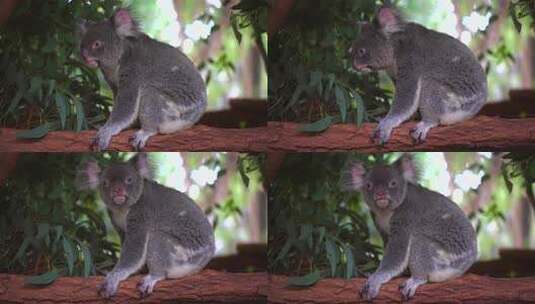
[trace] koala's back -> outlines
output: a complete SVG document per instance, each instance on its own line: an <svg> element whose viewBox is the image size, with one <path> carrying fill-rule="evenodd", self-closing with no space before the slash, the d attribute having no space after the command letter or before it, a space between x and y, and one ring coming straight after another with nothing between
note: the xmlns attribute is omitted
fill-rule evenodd
<svg viewBox="0 0 535 304"><path fill-rule="evenodd" d="M398 65L408 64L417 67L424 77L431 78L441 81L451 77L456 78L460 77L465 81L469 82L474 81L481 86L487 81L483 69L474 54L468 47L458 40L446 34L431 30L414 23L408 23L404 31L394 34L393 37L396 60Z"/></svg>
<svg viewBox="0 0 535 304"><path fill-rule="evenodd" d="M191 60L179 50L165 43L160 42L145 35L140 36L125 42L125 50L120 60L119 74L131 77L137 77L141 78L145 86L149 86L156 89L169 96L173 97L177 96L182 97L180 101L187 104L197 102L206 103L206 92L204 80Z"/></svg>
<svg viewBox="0 0 535 304"><path fill-rule="evenodd" d="M419 235L438 244L448 252L458 253L471 251L475 252L476 240L475 232L470 222L462 210L453 202L439 193L429 190L418 185L408 184L407 196L405 201L396 210L392 218L393 223L400 218L408 218L409 222L406 226L410 233L415 235Z"/></svg>
<svg viewBox="0 0 535 304"><path fill-rule="evenodd" d="M143 212L149 225L151 230L167 235L172 240L182 247L194 250L208 247L213 248L214 244L213 230L210 223L202 210L196 203L183 193L161 185L153 181L145 180L143 195L135 206L139 205L138 213Z"/></svg>

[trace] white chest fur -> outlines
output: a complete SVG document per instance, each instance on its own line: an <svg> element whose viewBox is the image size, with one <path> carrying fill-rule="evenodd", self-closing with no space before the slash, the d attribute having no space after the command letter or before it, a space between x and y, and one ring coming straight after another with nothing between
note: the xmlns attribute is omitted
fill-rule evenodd
<svg viewBox="0 0 535 304"><path fill-rule="evenodd" d="M386 233L386 234L390 234L390 220L392 216L393 212L389 210L378 210L375 214L375 223L379 229Z"/></svg>
<svg viewBox="0 0 535 304"><path fill-rule="evenodd" d="M128 210L125 211L121 210L110 209L111 211L112 220L116 226L117 225L123 232L126 232L126 226L127 220Z"/></svg>

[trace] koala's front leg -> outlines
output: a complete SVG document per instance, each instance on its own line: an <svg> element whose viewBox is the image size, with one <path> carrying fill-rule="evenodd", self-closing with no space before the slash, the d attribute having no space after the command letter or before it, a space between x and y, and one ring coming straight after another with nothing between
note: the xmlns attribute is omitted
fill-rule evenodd
<svg viewBox="0 0 535 304"><path fill-rule="evenodd" d="M140 87L137 82L133 82L121 81L112 112L107 122L99 130L92 144L95 150L99 151L104 150L108 147L111 137L117 134L129 126L137 119L139 106L139 95Z"/></svg>
<svg viewBox="0 0 535 304"><path fill-rule="evenodd" d="M407 266L408 262L410 246L410 236L404 231L400 231L396 233L393 232L390 237L385 251L384 256L377 271L370 276L360 291L360 297L370 301L377 296L382 285L390 280L404 271Z"/></svg>
<svg viewBox="0 0 535 304"><path fill-rule="evenodd" d="M420 78L416 79L412 78L400 79L396 84L396 90L394 100L388 114L380 121L372 136L372 140L377 144L384 144L389 140L392 130L408 119L417 111L419 103L422 83Z"/></svg>
<svg viewBox="0 0 535 304"><path fill-rule="evenodd" d="M107 274L105 281L99 288L99 294L105 298L109 298L115 294L120 282L124 280L137 271L146 263L147 248L149 237L147 230L144 223L136 223L136 224L128 226L126 237L122 245L120 257L118 262L110 273Z"/></svg>

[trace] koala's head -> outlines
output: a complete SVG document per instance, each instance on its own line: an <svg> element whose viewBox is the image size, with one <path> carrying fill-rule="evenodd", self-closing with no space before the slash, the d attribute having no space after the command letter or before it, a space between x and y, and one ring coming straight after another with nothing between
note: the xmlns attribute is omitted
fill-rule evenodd
<svg viewBox="0 0 535 304"><path fill-rule="evenodd" d="M404 155L392 165L379 165L366 170L361 163L354 163L349 165L346 171L342 174L341 184L344 190L353 191L361 191L366 202L372 210L394 210L402 203L405 198L407 189L407 184L410 182L416 183L418 172L410 155Z"/></svg>
<svg viewBox="0 0 535 304"><path fill-rule="evenodd" d="M117 65L122 51L121 40L130 37L137 37L140 33L138 29L137 23L127 9L122 8L117 10L109 19L99 22L82 21L79 25L79 33L81 37L80 47L81 55L85 63L90 67L95 68L101 66L113 66Z"/></svg>
<svg viewBox="0 0 535 304"><path fill-rule="evenodd" d="M101 168L95 160L91 160L84 164L83 168L77 173L77 184L79 189L98 189L102 199L109 208L118 209L124 209L129 208L138 201L143 191L144 178L151 178L152 172L146 154L138 154L128 162L124 163L115 163L103 168Z"/></svg>
<svg viewBox="0 0 535 304"><path fill-rule="evenodd" d="M392 46L389 40L389 35L403 30L405 22L396 10L388 6L384 6L379 9L376 19L373 23L365 22L360 23L360 33L358 38L352 44L348 52L351 58L353 67L359 71L368 72L374 70L380 70L385 69L393 65L394 61L394 54Z"/></svg>

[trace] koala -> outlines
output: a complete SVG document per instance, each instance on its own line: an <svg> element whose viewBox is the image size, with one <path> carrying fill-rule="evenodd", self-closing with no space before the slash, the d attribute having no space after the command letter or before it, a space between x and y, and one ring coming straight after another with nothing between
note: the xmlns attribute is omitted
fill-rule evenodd
<svg viewBox="0 0 535 304"><path fill-rule="evenodd" d="M77 182L79 189L97 189L108 210L114 226L120 233L122 240L120 256L116 265L107 275L105 281L99 288L99 294L107 299L116 293L120 282L126 279L146 265L149 273L139 283L138 288L142 297L151 294L157 282L167 278L180 278L199 271L210 261L213 256L215 247L212 227L201 209L185 194L158 184L150 179L151 171L146 154L139 154L127 163L116 163L102 169L93 159L85 163L78 173Z"/></svg>
<svg viewBox="0 0 535 304"><path fill-rule="evenodd" d="M455 38L426 28L418 24L406 22L397 11L390 7L384 6L379 9L376 19L373 23L360 23L360 34L357 40L353 42L349 51L353 66L356 70L365 72L385 70L393 81L395 86L394 100L388 114L379 123L371 138L376 144L384 144L389 140L392 130L411 117L418 109L422 119L410 133L416 143L424 142L430 129L441 124L446 125L457 123L468 119L476 115L485 103L487 98L487 79L482 67L470 49Z"/></svg>
<svg viewBox="0 0 535 304"><path fill-rule="evenodd" d="M97 150L105 150L113 136L137 122L141 127L130 141L136 149L144 148L149 138L158 133L166 134L190 127L199 120L206 108L207 102L207 95L204 81L195 66L183 53L169 45L152 39L139 30L137 23L127 9L121 8L116 11L110 19L96 23L83 21L79 27L81 38L81 56L87 66L101 70L114 95L114 107L108 120L99 130L93 142L93 147Z"/></svg>
<svg viewBox="0 0 535 304"><path fill-rule="evenodd" d="M370 275L360 293L360 297L370 300L377 296L381 286L409 268L411 276L400 287L403 299L407 300L413 297L418 287L428 282L440 282L461 276L473 264L477 257L477 243L475 231L463 211L451 200L440 194L417 185L417 170L410 156L406 154L392 165L378 165L367 171L361 163L352 163L341 177L342 188L349 191L360 191L373 216L375 224L383 238L385 245L384 255L376 272Z"/></svg>

